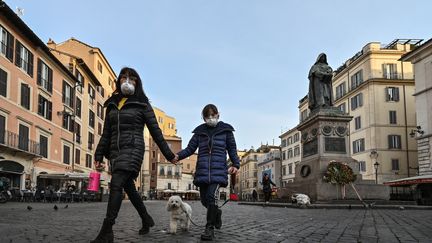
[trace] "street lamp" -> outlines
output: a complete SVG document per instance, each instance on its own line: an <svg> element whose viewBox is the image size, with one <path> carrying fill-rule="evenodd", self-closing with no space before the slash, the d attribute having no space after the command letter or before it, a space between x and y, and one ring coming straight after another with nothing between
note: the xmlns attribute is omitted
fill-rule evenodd
<svg viewBox="0 0 432 243"><path fill-rule="evenodd" d="M375 172L375 176L376 184L378 184L378 170L379 164L377 160L374 164Z"/></svg>
<svg viewBox="0 0 432 243"><path fill-rule="evenodd" d="M375 149L370 152L370 158L372 159L372 163L374 159L375 161L374 165L375 173L375 180L377 185L378 183L378 170L379 164L377 160L378 156L379 156L377 151Z"/></svg>

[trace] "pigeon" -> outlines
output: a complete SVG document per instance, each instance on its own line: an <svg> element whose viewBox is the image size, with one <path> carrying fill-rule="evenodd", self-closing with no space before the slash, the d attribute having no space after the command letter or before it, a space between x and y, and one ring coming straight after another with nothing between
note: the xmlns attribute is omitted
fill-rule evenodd
<svg viewBox="0 0 432 243"><path fill-rule="evenodd" d="M68 207L68 205L67 205L63 208L67 209Z"/></svg>
<svg viewBox="0 0 432 243"><path fill-rule="evenodd" d="M399 207L400 210L403 210L406 209L402 206Z"/></svg>
<svg viewBox="0 0 432 243"><path fill-rule="evenodd" d="M33 209L31 206L27 206L27 210L30 211Z"/></svg>
<svg viewBox="0 0 432 243"><path fill-rule="evenodd" d="M54 207L54 211L55 209L57 212L58 208L56 204Z"/></svg>
<svg viewBox="0 0 432 243"><path fill-rule="evenodd" d="M351 204L349 204L348 209L351 210L352 208Z"/></svg>

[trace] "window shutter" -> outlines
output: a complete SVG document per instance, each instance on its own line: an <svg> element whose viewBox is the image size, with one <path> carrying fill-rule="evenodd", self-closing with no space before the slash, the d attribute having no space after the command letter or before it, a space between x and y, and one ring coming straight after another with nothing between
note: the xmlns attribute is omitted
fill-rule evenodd
<svg viewBox="0 0 432 243"><path fill-rule="evenodd" d="M7 93L7 73L1 69L0 70L0 95L2 95L6 97Z"/></svg>
<svg viewBox="0 0 432 243"><path fill-rule="evenodd" d="M8 45L6 50L6 56L12 63L13 61L14 44L14 38L9 32L7 35L7 41Z"/></svg>
<svg viewBox="0 0 432 243"><path fill-rule="evenodd" d="M394 88L395 94L394 92L395 97L395 101L399 101L399 88L397 87Z"/></svg>
<svg viewBox="0 0 432 243"><path fill-rule="evenodd" d="M359 104L358 105L359 107L363 105L363 96L361 92L359 95L359 103L358 101Z"/></svg>
<svg viewBox="0 0 432 243"><path fill-rule="evenodd" d="M42 62L38 57L37 62L37 85L39 85L40 86L42 82L41 80L42 76L41 78L42 66Z"/></svg>
<svg viewBox="0 0 432 243"><path fill-rule="evenodd" d="M47 116L48 120L52 120L52 102L48 101L47 104L48 102L48 118Z"/></svg>
<svg viewBox="0 0 432 243"><path fill-rule="evenodd" d="M66 94L65 90L66 88L65 81L63 81L62 92L62 102L65 103L65 98Z"/></svg>
<svg viewBox="0 0 432 243"><path fill-rule="evenodd" d="M19 67L21 66L21 43L17 40L16 39L15 52L15 65Z"/></svg>
<svg viewBox="0 0 432 243"><path fill-rule="evenodd" d="M49 69L48 74L48 90L51 94L52 92L52 84L53 80L52 82L53 76L53 72L49 67L48 71Z"/></svg>
<svg viewBox="0 0 432 243"><path fill-rule="evenodd" d="M39 95L38 98L38 114L40 115L44 115L43 112L43 100L41 95Z"/></svg>
<svg viewBox="0 0 432 243"><path fill-rule="evenodd" d="M29 73L30 77L33 77L34 73L33 75L34 70L33 65L34 57L33 55L29 50L28 54L29 52L28 63L28 75Z"/></svg>
<svg viewBox="0 0 432 243"><path fill-rule="evenodd" d="M386 101L389 101L389 97L388 88L387 86L385 89L385 97Z"/></svg>
<svg viewBox="0 0 432 243"><path fill-rule="evenodd" d="M388 147L389 149L393 148L392 143L392 136L390 135L388 135Z"/></svg>
<svg viewBox="0 0 432 243"><path fill-rule="evenodd" d="M383 78L387 78L387 67L386 69L387 65L386 64L382 64L382 66Z"/></svg>

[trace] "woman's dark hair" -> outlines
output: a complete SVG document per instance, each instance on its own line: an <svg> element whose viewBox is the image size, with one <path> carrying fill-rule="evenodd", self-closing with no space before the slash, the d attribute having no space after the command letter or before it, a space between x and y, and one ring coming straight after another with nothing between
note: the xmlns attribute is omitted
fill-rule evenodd
<svg viewBox="0 0 432 243"><path fill-rule="evenodd" d="M125 67L121 69L121 70L116 81L116 89L113 93L122 95L121 89L121 85L120 81L122 76L125 75L130 77L134 77L136 78L136 82L135 91L133 95L131 95L137 98L137 99L141 101L148 102L148 99L144 92L142 85L142 82L138 73L135 69L129 67Z"/></svg>
<svg viewBox="0 0 432 243"><path fill-rule="evenodd" d="M212 104L209 104L205 106L202 111L202 117L205 118L209 116L211 112L211 110L214 114L218 114L219 113L217 108L216 106Z"/></svg>

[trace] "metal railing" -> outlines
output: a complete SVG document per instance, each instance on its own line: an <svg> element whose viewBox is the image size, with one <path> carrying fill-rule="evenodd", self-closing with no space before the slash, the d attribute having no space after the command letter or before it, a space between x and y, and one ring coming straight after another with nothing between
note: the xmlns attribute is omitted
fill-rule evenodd
<svg viewBox="0 0 432 243"><path fill-rule="evenodd" d="M0 129L0 144L4 145L11 148L20 150L36 155L40 154L40 143L37 142L29 139L28 137L19 136L18 134L11 132L7 130L1 131Z"/></svg>

